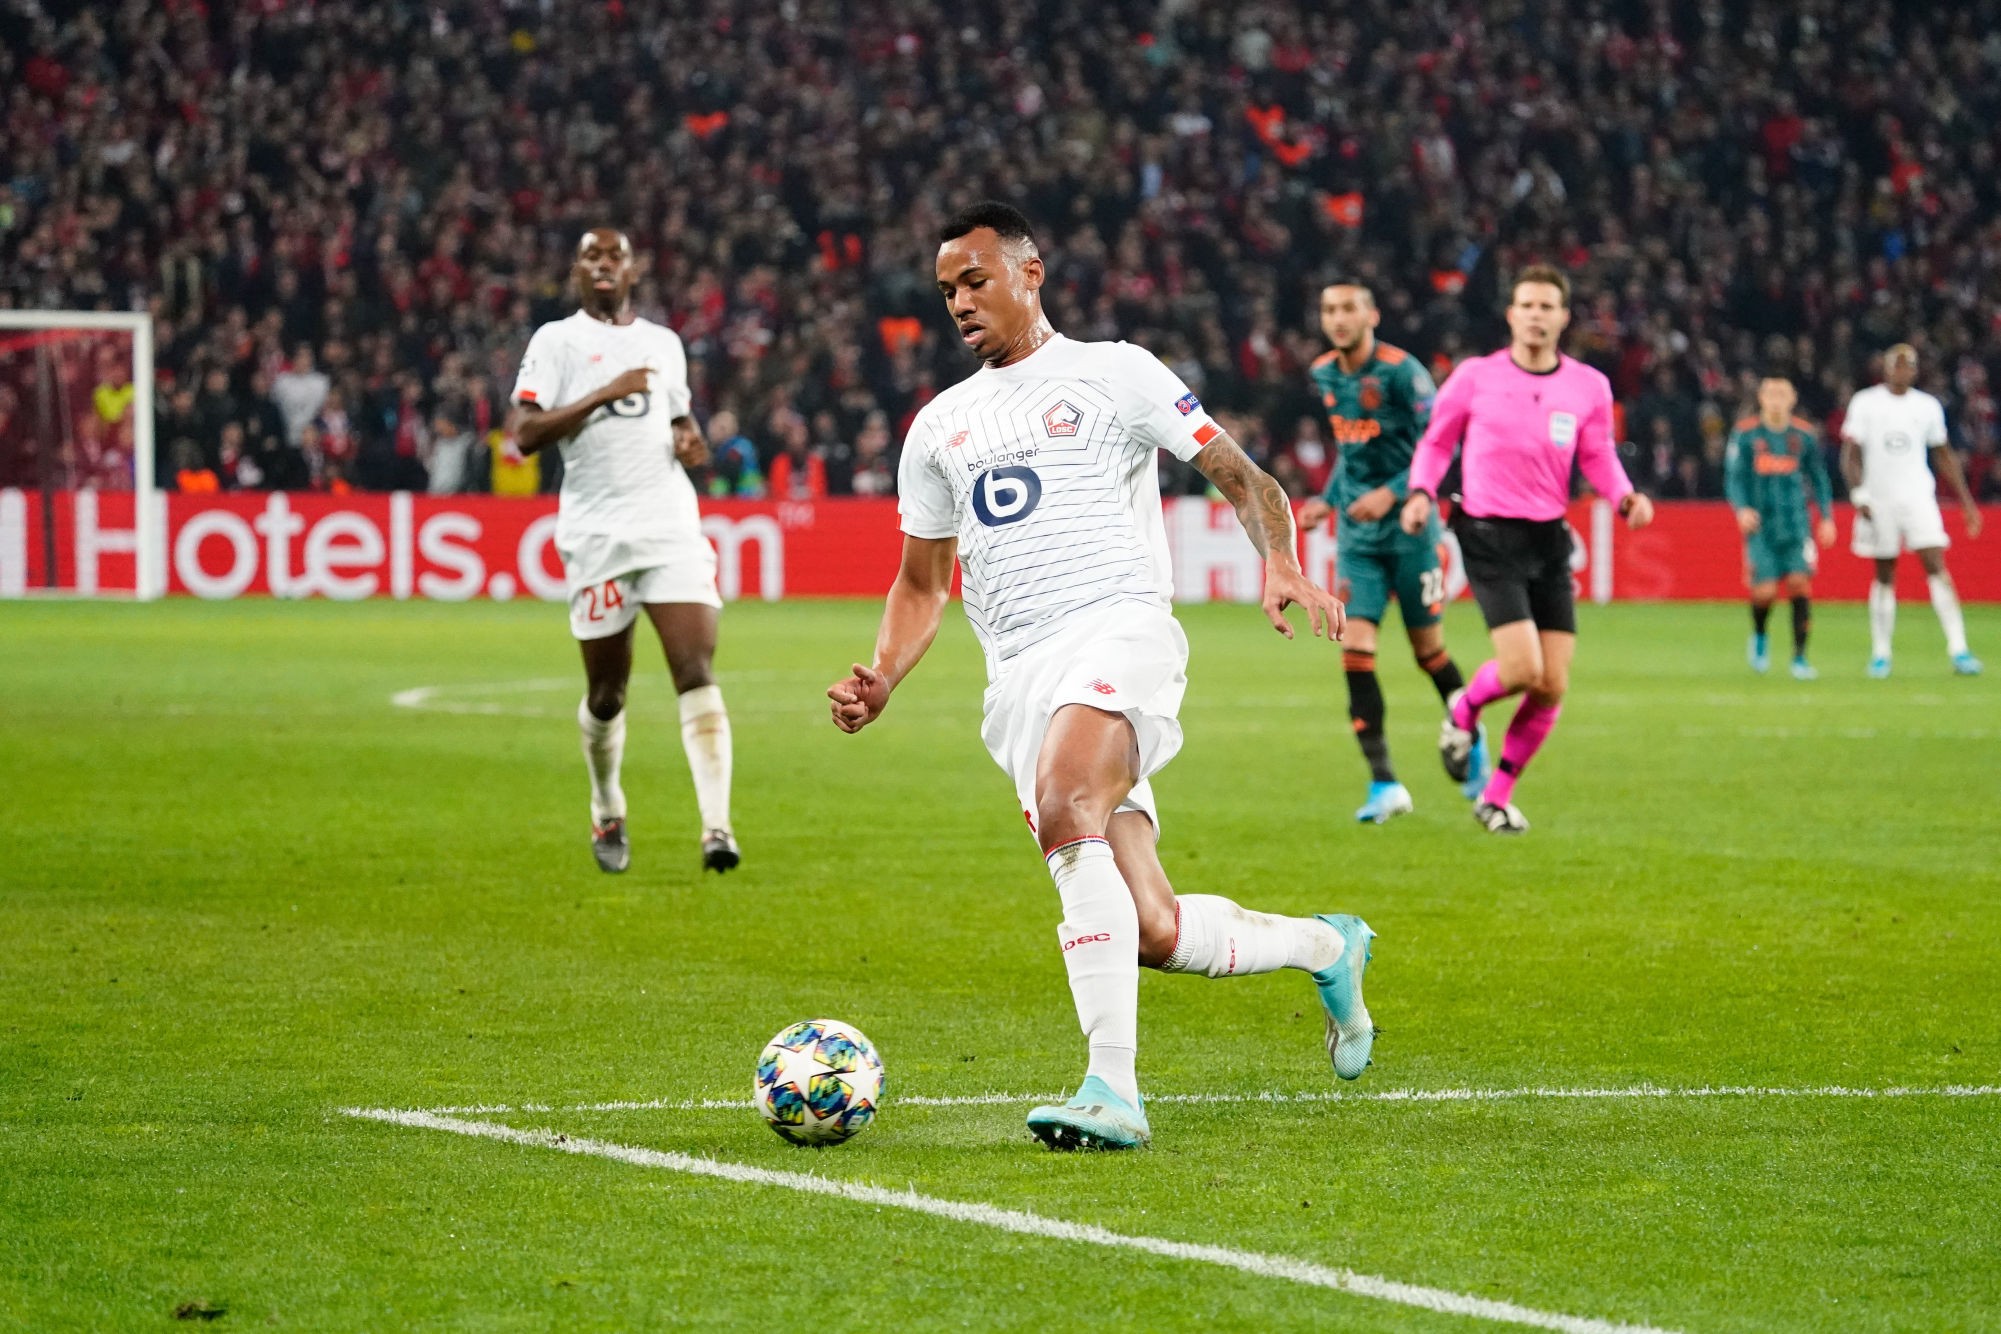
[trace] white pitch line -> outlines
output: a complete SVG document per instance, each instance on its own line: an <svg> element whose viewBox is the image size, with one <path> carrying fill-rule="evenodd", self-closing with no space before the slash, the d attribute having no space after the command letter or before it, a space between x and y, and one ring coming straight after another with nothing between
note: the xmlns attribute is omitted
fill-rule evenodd
<svg viewBox="0 0 2001 1334"><path fill-rule="evenodd" d="M1638 1085L1619 1088L1578 1088L1538 1087L1503 1089L1454 1088L1362 1091L1323 1090L1295 1092L1149 1094L1149 1104L1243 1104L1480 1102L1526 1100L1655 1100L1733 1098L1827 1098L1876 1099L2001 1097L2001 1085L1901 1086L1876 1089L1829 1085L1804 1087L1724 1086L1681 1087ZM419 1109L434 1115L484 1115L514 1113L643 1111L648 1110L745 1110L755 1106L749 1098L662 1098L647 1100L625 1100L570 1104L559 1107L544 1103L462 1105ZM1063 1093L989 1093L953 1096L894 1095L884 1103L929 1107L1020 1105L1061 1101Z"/></svg>
<svg viewBox="0 0 2001 1334"><path fill-rule="evenodd" d="M985 1204L956 1201L798 1172L782 1171L558 1134L550 1130L526 1131L493 1123L461 1120L426 1112L349 1108L345 1114L403 1126L436 1130L747 1184L771 1186L887 1208L896 1208L1028 1236L1137 1251L1166 1258L1210 1264L1269 1279L1279 1279L1446 1314L1574 1334L1670 1334L1662 1329L1544 1311L1503 1301L1392 1280L1294 1258L1125 1233Z"/></svg>
<svg viewBox="0 0 2001 1334"><path fill-rule="evenodd" d="M542 693L575 688L574 678L539 678L519 681L480 683L450 683L414 687L393 693L389 700L394 707L448 713L486 715L538 716L544 711L536 706L512 707L478 699L443 698L449 694L497 695Z"/></svg>

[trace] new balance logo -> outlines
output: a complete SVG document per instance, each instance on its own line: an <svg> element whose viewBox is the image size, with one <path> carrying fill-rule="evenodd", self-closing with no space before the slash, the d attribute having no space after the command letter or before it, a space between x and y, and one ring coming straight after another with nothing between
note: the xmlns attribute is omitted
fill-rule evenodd
<svg viewBox="0 0 2001 1334"><path fill-rule="evenodd" d="M1101 680L1095 679L1087 684L1087 688L1091 689L1102 695L1111 695L1117 693L1116 687Z"/></svg>
<svg viewBox="0 0 2001 1334"><path fill-rule="evenodd" d="M1074 939L1064 942L1062 948L1066 952L1079 945L1098 942L1109 942L1113 937L1108 933L1098 933L1080 936Z"/></svg>
<svg viewBox="0 0 2001 1334"><path fill-rule="evenodd" d="M945 447L949 449L960 448L968 442L971 433L967 430L961 430L947 439Z"/></svg>

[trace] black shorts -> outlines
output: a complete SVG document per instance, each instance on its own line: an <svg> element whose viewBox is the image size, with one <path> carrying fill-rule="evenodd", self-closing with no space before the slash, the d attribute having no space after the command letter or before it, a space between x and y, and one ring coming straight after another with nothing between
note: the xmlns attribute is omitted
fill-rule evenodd
<svg viewBox="0 0 2001 1334"><path fill-rule="evenodd" d="M1530 619L1539 630L1576 633L1574 588L1570 564L1572 549L1570 530L1563 519L1544 521L1509 518L1480 518L1461 511L1454 514L1451 526L1457 538L1468 581L1489 628Z"/></svg>

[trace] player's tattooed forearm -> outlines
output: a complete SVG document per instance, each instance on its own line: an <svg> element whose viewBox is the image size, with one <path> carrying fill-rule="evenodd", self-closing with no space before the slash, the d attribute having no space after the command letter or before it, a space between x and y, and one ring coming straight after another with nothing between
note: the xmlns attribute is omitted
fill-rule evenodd
<svg viewBox="0 0 2001 1334"><path fill-rule="evenodd" d="M1263 537L1247 521L1245 525L1261 555L1269 555L1274 551L1290 550L1293 538L1292 512L1289 500L1275 479L1254 467L1255 479L1252 492ZM1238 514L1244 514L1241 505Z"/></svg>
<svg viewBox="0 0 2001 1334"><path fill-rule="evenodd" d="M1231 504L1261 557L1290 548L1293 532L1290 502L1274 478L1257 467L1229 435L1222 435L1205 447L1193 461Z"/></svg>

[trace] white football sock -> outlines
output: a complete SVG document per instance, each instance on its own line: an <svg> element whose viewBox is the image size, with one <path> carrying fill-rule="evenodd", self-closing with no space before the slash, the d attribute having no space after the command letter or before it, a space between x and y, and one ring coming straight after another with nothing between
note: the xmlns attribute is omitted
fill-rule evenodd
<svg viewBox="0 0 2001 1334"><path fill-rule="evenodd" d="M1955 656L1968 652L1963 615L1957 595L1949 576L1942 573L1928 577L1928 586L1933 607L1946 636L1948 653Z"/></svg>
<svg viewBox="0 0 2001 1334"><path fill-rule="evenodd" d="M1110 846L1103 838L1083 838L1054 849L1046 858L1065 913L1058 934L1080 1024L1089 1044L1089 1075L1099 1076L1123 1099L1137 1106L1138 1096L1135 1068L1137 1032L1138 916L1130 891L1118 869Z"/></svg>
<svg viewBox="0 0 2001 1334"><path fill-rule="evenodd" d="M609 720L599 720L590 712L587 698L579 704L578 717L583 751L591 782L591 809L594 822L626 815L626 802L618 780L626 731L623 710Z"/></svg>
<svg viewBox="0 0 2001 1334"><path fill-rule="evenodd" d="M704 833L715 829L729 831L732 763L732 734L720 687L712 684L690 690L679 695L682 739L695 789Z"/></svg>
<svg viewBox="0 0 2001 1334"><path fill-rule="evenodd" d="M1872 657L1886 659L1890 658L1896 611L1896 598L1894 586L1871 580L1868 597L1868 607L1872 646Z"/></svg>
<svg viewBox="0 0 2001 1334"><path fill-rule="evenodd" d="M1295 918L1248 910L1221 896L1193 894L1177 896L1177 941L1161 972L1201 972L1212 978L1266 973L1286 967L1316 973L1337 963L1345 949L1342 936L1326 923L1310 918Z"/></svg>

